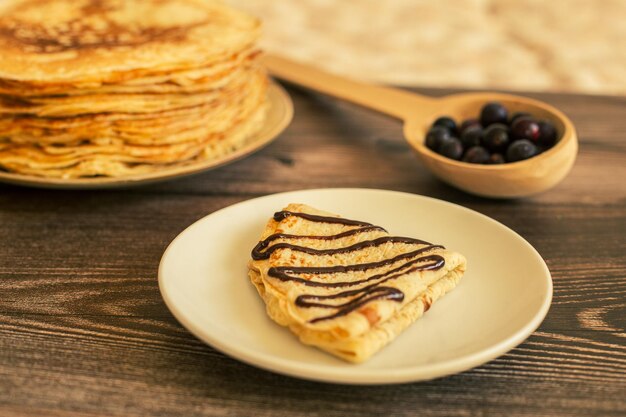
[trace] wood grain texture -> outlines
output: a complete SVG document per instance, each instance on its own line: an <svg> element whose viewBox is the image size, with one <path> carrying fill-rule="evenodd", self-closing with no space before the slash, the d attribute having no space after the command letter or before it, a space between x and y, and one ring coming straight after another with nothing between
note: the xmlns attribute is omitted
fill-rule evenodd
<svg viewBox="0 0 626 417"><path fill-rule="evenodd" d="M79 192L39 190L0 185L0 416L325 416L622 416L626 415L626 179L626 98L560 95L533 95L560 108L573 119L580 137L580 154L572 173L555 190L527 200L493 201L467 195L434 179L417 161L402 137L400 125L385 117L292 88L296 109L295 121L275 143L249 158L211 172L171 182L121 190ZM461 374L428 382L390 386L355 387L303 381L269 373L232 360L195 339L174 320L160 297L156 278L159 259L169 242L189 224L215 210L258 195L305 188L350 186L401 190L448 200L484 213L514 229L535 246L547 262L554 279L554 301L545 322L527 341L498 359ZM445 91L421 90L438 95Z"/></svg>

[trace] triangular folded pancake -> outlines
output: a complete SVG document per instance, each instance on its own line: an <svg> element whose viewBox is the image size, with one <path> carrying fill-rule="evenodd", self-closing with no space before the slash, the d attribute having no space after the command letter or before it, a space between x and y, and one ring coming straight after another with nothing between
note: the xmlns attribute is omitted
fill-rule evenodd
<svg viewBox="0 0 626 417"><path fill-rule="evenodd" d="M435 301L456 286L465 270L466 261L463 255L446 249L442 246L411 238L390 236L383 228L365 222L350 220L300 204L291 204L270 219L257 245L252 252L252 259L249 263L249 277L266 304L268 315L279 324L288 327L306 344L315 346L350 362L363 362L390 342L431 307Z"/></svg>

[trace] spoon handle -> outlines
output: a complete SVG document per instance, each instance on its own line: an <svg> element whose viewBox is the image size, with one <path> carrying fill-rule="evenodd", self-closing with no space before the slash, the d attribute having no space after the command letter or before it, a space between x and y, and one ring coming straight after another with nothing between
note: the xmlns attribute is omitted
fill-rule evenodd
<svg viewBox="0 0 626 417"><path fill-rule="evenodd" d="M273 76L298 85L360 105L405 121L409 118L418 116L434 104L435 99L402 90L357 82L349 79L331 74L308 65L303 64L272 54L267 54L264 58L266 67Z"/></svg>

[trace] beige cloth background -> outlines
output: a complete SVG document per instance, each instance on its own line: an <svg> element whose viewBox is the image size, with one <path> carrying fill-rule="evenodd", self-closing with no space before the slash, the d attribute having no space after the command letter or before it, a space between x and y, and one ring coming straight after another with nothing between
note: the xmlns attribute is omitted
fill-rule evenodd
<svg viewBox="0 0 626 417"><path fill-rule="evenodd" d="M226 0L231 4L260 17L265 22L263 44L266 49L319 65L335 72L371 81L407 85L504 89L526 91L556 91L619 95L626 95L626 0L320 0Z"/></svg>

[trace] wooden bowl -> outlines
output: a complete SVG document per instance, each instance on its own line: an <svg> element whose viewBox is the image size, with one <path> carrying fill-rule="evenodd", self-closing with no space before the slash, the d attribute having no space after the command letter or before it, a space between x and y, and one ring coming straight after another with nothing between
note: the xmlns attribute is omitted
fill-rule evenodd
<svg viewBox="0 0 626 417"><path fill-rule="evenodd" d="M563 113L548 104L528 98L511 95L491 93L473 93L447 96L437 100L437 106L430 106L429 114L418 117L408 118L404 126L404 134L407 140L416 151L424 165L436 176L448 184L470 193L491 198L514 198L525 197L548 190L562 181L571 169L576 158L578 146L576 133L572 123ZM482 105L490 101L499 101L511 112L527 112L540 119L547 119L555 125L559 139L552 148L534 157L523 161L494 165L473 164L454 160L438 154L427 148L424 142L426 132L437 117L447 115L458 121L479 116Z"/></svg>

